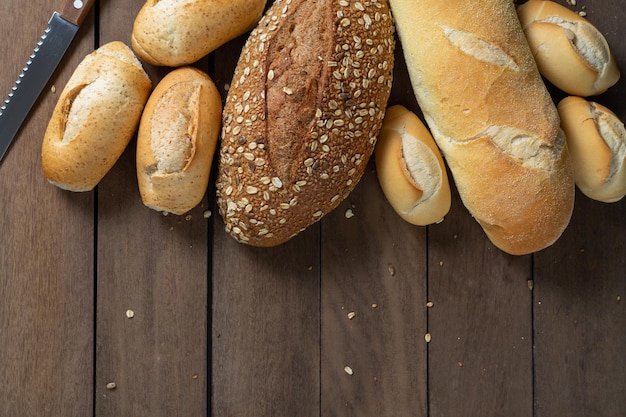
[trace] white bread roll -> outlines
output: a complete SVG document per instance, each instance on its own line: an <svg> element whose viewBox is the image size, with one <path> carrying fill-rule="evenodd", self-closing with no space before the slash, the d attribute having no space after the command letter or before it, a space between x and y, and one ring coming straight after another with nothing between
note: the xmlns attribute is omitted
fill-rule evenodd
<svg viewBox="0 0 626 417"><path fill-rule="evenodd" d="M72 191L91 191L111 168L123 152L135 133L146 101L152 87L150 79L129 47L121 42L116 41L104 45L85 57L75 70L60 96L47 128L42 146L42 167L45 178L58 187Z"/></svg>
<svg viewBox="0 0 626 417"><path fill-rule="evenodd" d="M172 71L161 80L148 100L140 123L137 144L137 172L139 188L143 203L152 209L180 215L185 213L200 203L207 189L212 162L218 139L222 107L221 97L213 82L206 73L191 67L183 67Z"/></svg>
<svg viewBox="0 0 626 417"><path fill-rule="evenodd" d="M592 199L607 203L619 201L626 195L626 130L622 121L609 109L597 103L588 101L580 97L571 96L563 99L558 106L562 126L565 132L573 166L573 175L578 188L587 196Z"/></svg>
<svg viewBox="0 0 626 417"><path fill-rule="evenodd" d="M131 40L133 48L139 57L151 65L176 67L194 63L227 42L248 31L259 21L267 0L148 0L140 10L134 21Z"/></svg>
<svg viewBox="0 0 626 417"><path fill-rule="evenodd" d="M375 160L377 173L380 185L388 201L401 218L414 225L424 226L441 221L449 211L451 204L451 194L447 174L440 152L427 128L416 115L400 105L388 107L375 149Z"/></svg>
<svg viewBox="0 0 626 417"><path fill-rule="evenodd" d="M602 93L615 84L621 76L613 55L605 38L600 31L579 14L553 1L531 0L518 7L518 15L541 74L554 85L568 94L582 96L592 96Z"/></svg>
<svg viewBox="0 0 626 417"><path fill-rule="evenodd" d="M560 128L556 108L541 78L521 28L513 3L508 0L484 0L479 2L462 0L390 0L391 6L413 88L432 135L444 155L464 204L496 246L508 253L518 255L531 253L542 249L555 242L569 223L574 203L574 186L564 135Z"/></svg>
<svg viewBox="0 0 626 417"><path fill-rule="evenodd" d="M277 0L252 32L242 51L224 107L219 166L216 184L218 205L227 232L240 242L256 246L274 246L285 242L338 206L354 188L362 176L375 145L391 89L394 61L394 27L386 1Z"/></svg>

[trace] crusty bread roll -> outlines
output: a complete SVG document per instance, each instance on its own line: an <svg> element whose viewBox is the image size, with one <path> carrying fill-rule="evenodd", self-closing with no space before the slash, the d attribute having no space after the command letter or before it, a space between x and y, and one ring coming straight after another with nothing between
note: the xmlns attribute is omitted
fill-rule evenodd
<svg viewBox="0 0 626 417"><path fill-rule="evenodd" d="M224 108L217 187L217 202L228 232L238 241L257 246L274 246L286 241L339 205L361 178L375 145L391 88L394 59L394 28L386 1L343 1L277 0L252 32L241 53Z"/></svg>
<svg viewBox="0 0 626 417"><path fill-rule="evenodd" d="M531 0L518 7L518 15L541 74L557 87L569 94L581 96L590 96L602 93L615 84L621 76L613 55L605 38L600 31L579 14L553 1Z"/></svg>
<svg viewBox="0 0 626 417"><path fill-rule="evenodd" d="M172 71L161 80L148 100L140 123L137 142L137 172L140 194L145 205L155 210L181 215L190 210L200 203L207 189L212 162L218 139L222 107L221 97L213 82L206 73L191 67L183 67Z"/></svg>
<svg viewBox="0 0 626 417"><path fill-rule="evenodd" d="M135 133L146 101L152 87L150 79L129 47L121 42L115 41L104 45L84 58L72 75L59 98L46 131L42 147L42 165L45 178L58 187L72 191L91 191L111 168L125 149Z"/></svg>
<svg viewBox="0 0 626 417"><path fill-rule="evenodd" d="M558 106L562 127L565 132L572 161L574 179L579 189L589 198L607 203L621 200L626 194L626 130L623 123L611 110L597 103L588 101L580 97L571 96L563 99Z"/></svg>
<svg viewBox="0 0 626 417"><path fill-rule="evenodd" d="M385 196L398 215L411 224L422 226L438 222L448 213L451 205L451 194L446 169L439 150L426 127L416 115L400 105L394 105L387 110L375 149L375 160L378 179Z"/></svg>
<svg viewBox="0 0 626 417"><path fill-rule="evenodd" d="M205 56L222 45L251 29L259 21L267 0L148 0L140 10L135 19L131 36L132 47L140 58L153 65L176 67L190 64Z"/></svg>
<svg viewBox="0 0 626 417"><path fill-rule="evenodd" d="M496 246L508 253L518 255L531 253L549 246L560 236L570 220L574 201L574 185L564 136L560 128L556 108L540 76L525 38L513 4L510 0L454 1L426 0L390 0L413 89L432 135L444 155L464 204Z"/></svg>

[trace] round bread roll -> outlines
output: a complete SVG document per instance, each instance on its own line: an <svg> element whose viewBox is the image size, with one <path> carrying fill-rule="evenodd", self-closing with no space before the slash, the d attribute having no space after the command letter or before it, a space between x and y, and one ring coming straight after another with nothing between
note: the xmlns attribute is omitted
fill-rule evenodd
<svg viewBox="0 0 626 417"><path fill-rule="evenodd" d="M588 101L580 97L571 96L565 98L557 105L561 119L562 127L565 132L572 161L574 180L580 190L587 196L592 199L607 203L619 201L626 195L626 130L621 120L609 109L597 103Z"/></svg>
<svg viewBox="0 0 626 417"><path fill-rule="evenodd" d="M382 189L387 199L396 212L409 223L422 226L441 221L450 209L451 201L449 182L442 157L429 131L416 115L400 105L388 107L375 150L375 160L378 178Z"/></svg>
<svg viewBox="0 0 626 417"><path fill-rule="evenodd" d="M600 31L579 14L555 2L539 0L531 0L518 7L518 15L541 74L558 88L571 95L590 96L601 94L618 81L620 73L613 55L605 38Z"/></svg>
<svg viewBox="0 0 626 417"><path fill-rule="evenodd" d="M190 67L183 67L172 71L161 80L148 100L140 123L137 144L137 172L139 188L143 203L154 210L167 212L179 215L186 213L200 203L207 189L212 162L218 139L222 106L221 98L217 89L208 75L197 69Z"/></svg>
<svg viewBox="0 0 626 417"><path fill-rule="evenodd" d="M337 207L354 188L362 176L374 149L391 89L394 61L394 28L387 1L277 0L252 32L242 51L224 107L218 176L216 182L217 202L227 232L240 242L256 246L274 246L287 241Z"/></svg>
<svg viewBox="0 0 626 417"><path fill-rule="evenodd" d="M267 0L233 0L229 1L213 0L148 0L140 10L135 19L131 37L132 47L140 58L153 65L176 67L187 65L197 61L227 42L248 31L259 21Z"/></svg>
<svg viewBox="0 0 626 417"><path fill-rule="evenodd" d="M61 188L72 191L91 191L116 162L132 138L136 131L143 109L152 87L150 79L129 47L121 42L115 41L104 45L84 58L72 75L59 98L46 131L42 147L42 165L45 178L53 184Z"/></svg>

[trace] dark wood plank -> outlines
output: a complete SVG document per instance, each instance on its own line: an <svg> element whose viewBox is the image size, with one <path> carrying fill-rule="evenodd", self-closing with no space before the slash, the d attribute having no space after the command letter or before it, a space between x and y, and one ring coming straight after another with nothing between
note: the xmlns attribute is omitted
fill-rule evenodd
<svg viewBox="0 0 626 417"><path fill-rule="evenodd" d="M537 416L564 415L575 417L594 415L610 417L623 416L626 408L626 314L623 300L626 287L626 201L608 204L593 201L578 192L573 218L562 238L552 248L536 255L535 268L534 315L536 366L536 412ZM588 18L606 36L622 72L626 69L626 40L623 35L626 15L622 4L603 1L586 1L573 8L580 11L584 5ZM622 120L626 120L626 81L622 78L616 85L600 96L590 98L612 109Z"/></svg>
<svg viewBox="0 0 626 417"><path fill-rule="evenodd" d="M83 416L92 410L93 346L93 193L76 194L63 191L47 183L43 177L40 156L44 132L56 101L73 68L93 43L93 20L90 16L29 116L19 135L0 166L0 228L2 244L0 254L0 416L43 415ZM46 0L35 3L0 2L0 9L0 94L5 98L43 31L56 5L56 1ZM56 93L51 92L52 86L56 86Z"/></svg>
<svg viewBox="0 0 626 417"><path fill-rule="evenodd" d="M426 314L426 229L413 226L405 222L395 213L382 193L371 162L363 178L354 191L337 209L322 220L322 340L321 399L323 416L407 416L426 416L427 364L425 334L427 329Z"/></svg>
<svg viewBox="0 0 626 417"><path fill-rule="evenodd" d="M207 207L206 202L183 216L165 216L142 205L137 185L135 157L136 140L133 140L116 165L98 187L97 237L97 277L96 354L96 416L132 415L137 416L202 416L207 414L207 391L210 384L207 365L208 343L208 223L203 215ZM144 1L109 0L102 3L100 18L100 44L119 39L129 44L134 18ZM155 86L167 69L146 67ZM109 383L117 384L114 390L106 389ZM134 312L132 320L127 317L126 310Z"/></svg>

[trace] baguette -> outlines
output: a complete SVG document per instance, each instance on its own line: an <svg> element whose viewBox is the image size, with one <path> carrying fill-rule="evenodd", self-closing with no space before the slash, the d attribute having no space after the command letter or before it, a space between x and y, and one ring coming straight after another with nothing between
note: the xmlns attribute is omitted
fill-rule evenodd
<svg viewBox="0 0 626 417"><path fill-rule="evenodd" d="M553 1L531 0L518 7L518 15L541 74L554 85L568 94L582 96L591 96L601 94L616 83L621 76L614 57L605 38L599 30L577 13Z"/></svg>
<svg viewBox="0 0 626 417"><path fill-rule="evenodd" d="M375 159L378 178L382 189L388 201L401 218L414 225L423 226L441 221L451 207L451 196L447 174L440 152L428 130L416 115L399 104L387 109L375 150Z"/></svg>
<svg viewBox="0 0 626 417"><path fill-rule="evenodd" d="M78 192L92 190L113 166L134 135L152 86L150 79L129 47L118 41L105 44L84 58L72 75L60 96L47 127L42 146L42 165L44 177L53 184L63 189Z"/></svg>
<svg viewBox="0 0 626 417"><path fill-rule="evenodd" d="M611 110L597 103L588 101L581 97L569 96L560 101L558 108L570 151L573 167L574 179L581 192L591 199L607 203L619 201L626 195L626 130L623 123Z"/></svg>
<svg viewBox="0 0 626 417"><path fill-rule="evenodd" d="M146 206L155 210L181 215L187 212L200 203L207 189L212 162L218 139L222 106L221 98L213 82L206 73L191 67L183 67L172 71L161 80L148 100L139 127L136 158L138 183L142 201Z"/></svg>
<svg viewBox="0 0 626 417"><path fill-rule="evenodd" d="M152 65L176 67L192 64L227 42L248 31L259 21L266 4L266 0L232 0L228 1L206 0L148 0L138 12L133 25L131 40L133 49L141 59Z"/></svg>
<svg viewBox="0 0 626 417"><path fill-rule="evenodd" d="M359 182L373 151L391 89L394 58L394 27L386 1L277 0L252 32L242 51L224 107L218 175L216 183L218 207L227 231L238 241L256 246L274 246L285 242L338 206Z"/></svg>
<svg viewBox="0 0 626 417"><path fill-rule="evenodd" d="M541 78L525 38L513 4L510 0L454 1L426 0L390 0L391 6L414 92L434 139L444 155L464 205L483 228L490 240L500 249L510 254L519 255L535 252L554 243L569 223L574 203L574 186L567 149L556 108Z"/></svg>

